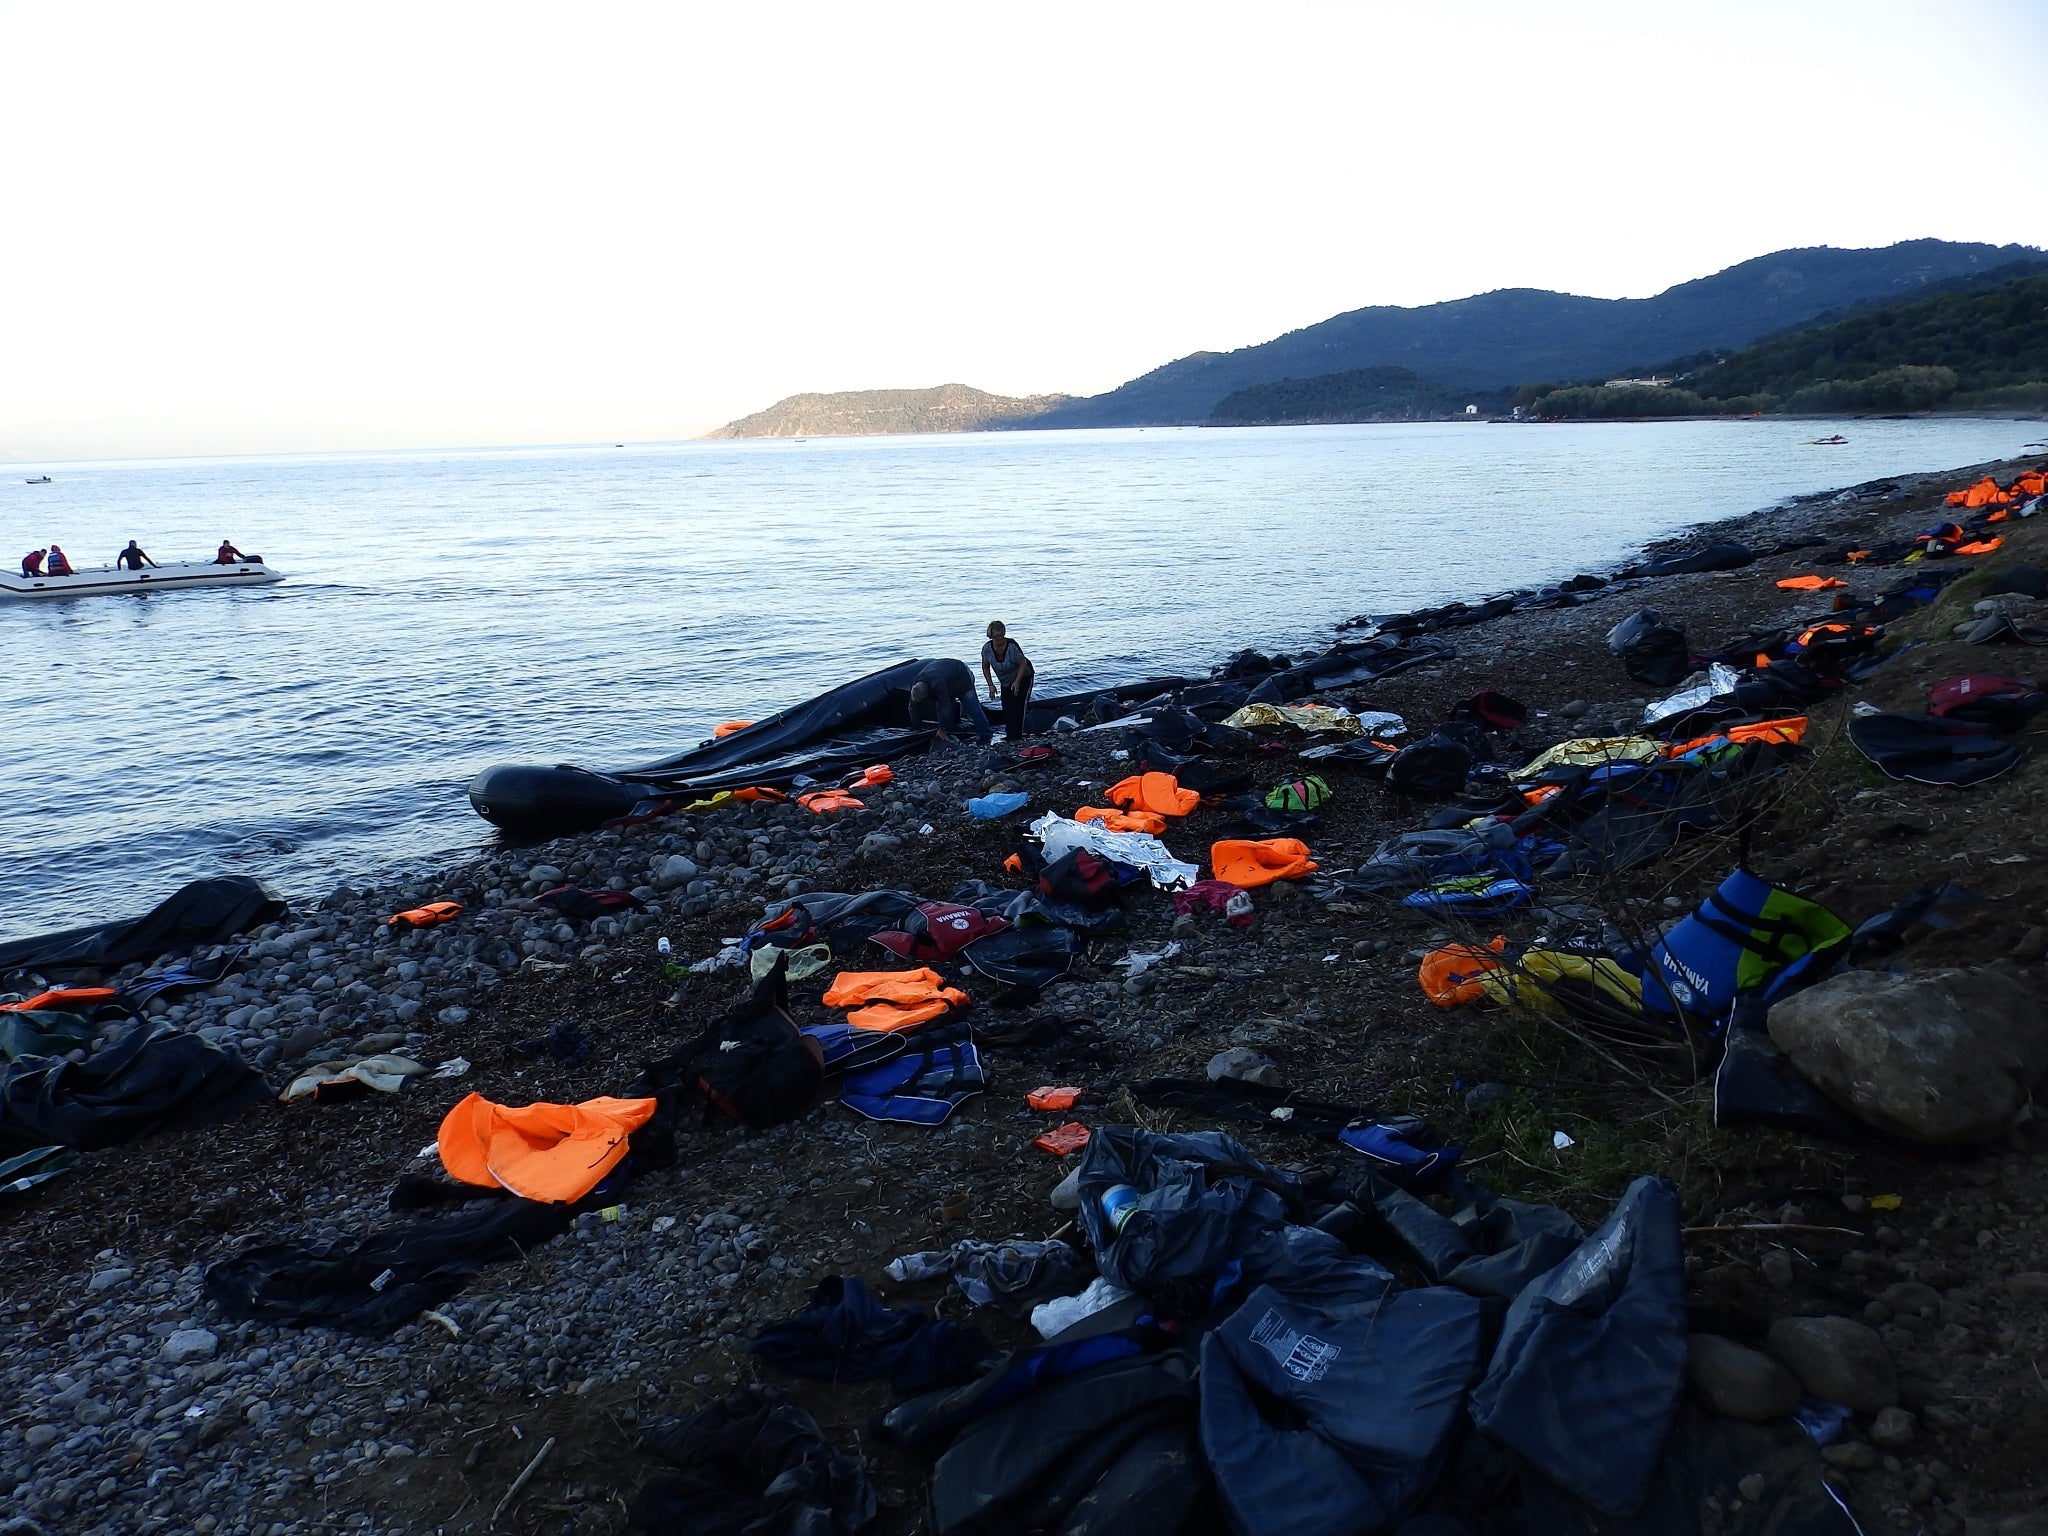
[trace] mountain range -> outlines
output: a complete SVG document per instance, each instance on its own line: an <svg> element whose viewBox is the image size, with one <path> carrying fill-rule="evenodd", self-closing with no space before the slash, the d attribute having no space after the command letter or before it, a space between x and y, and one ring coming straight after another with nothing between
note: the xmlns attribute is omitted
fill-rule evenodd
<svg viewBox="0 0 2048 1536"><path fill-rule="evenodd" d="M938 433L984 430L999 425L1022 427L1071 398L1055 394L1019 398L994 395L959 383L920 389L889 389L792 395L757 413L739 419L705 435L710 438L741 438Z"/></svg>
<svg viewBox="0 0 2048 1536"><path fill-rule="evenodd" d="M712 436L777 435L753 425L767 418L794 419L802 401L803 436L838 431L910 431L1172 425L1210 422L1226 397L1234 397L1231 419L1278 419L1284 401L1319 395L1385 397L1392 374L1366 378L1360 370L1404 369L1417 376L1411 388L1490 395L1538 382L1563 383L1639 373L1671 360L1730 352L1827 315L1892 300L2022 263L2048 260L2038 248L1920 239L1871 249L1803 248L1771 253L1641 299L1602 299L1538 289L1504 289L1442 303L1414 307L1374 306L1350 311L1259 344L1224 352L1192 352L1095 397L1036 396L1015 402L952 385L944 388L1013 407L945 425L858 426L867 402L945 392L871 391L848 395L800 396L722 429ZM1338 374L1360 375L1342 386L1299 387Z"/></svg>

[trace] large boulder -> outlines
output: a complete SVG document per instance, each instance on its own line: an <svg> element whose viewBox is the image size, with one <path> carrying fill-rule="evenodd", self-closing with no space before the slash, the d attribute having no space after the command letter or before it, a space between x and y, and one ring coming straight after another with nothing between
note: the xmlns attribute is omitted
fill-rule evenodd
<svg viewBox="0 0 2048 1536"><path fill-rule="evenodd" d="M1809 1394L1843 1404L1860 1414L1873 1414L1899 1403L1899 1391L1894 1362L1876 1331L1849 1318L1825 1316L1781 1319L1771 1325L1766 1340L1769 1352L1790 1370Z"/></svg>
<svg viewBox="0 0 2048 1536"><path fill-rule="evenodd" d="M1802 1389L1791 1373L1769 1356L1721 1336L1701 1333L1690 1336L1687 1367L1694 1387L1708 1407L1719 1416L1750 1422L1763 1422L1790 1414L1798 1405Z"/></svg>
<svg viewBox="0 0 2048 1536"><path fill-rule="evenodd" d="M1943 968L1900 974L1855 970L1829 979L1771 1007L1768 1032L1802 1074L1836 1102L1879 1131L1922 1144L1984 1143L2003 1134L2048 1069L2048 1017L2028 987L1996 970Z"/></svg>

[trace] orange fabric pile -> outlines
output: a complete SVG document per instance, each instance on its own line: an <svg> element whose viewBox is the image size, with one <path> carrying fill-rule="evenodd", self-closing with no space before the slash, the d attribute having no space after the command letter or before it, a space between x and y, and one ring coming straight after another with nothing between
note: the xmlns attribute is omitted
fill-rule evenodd
<svg viewBox="0 0 2048 1536"><path fill-rule="evenodd" d="M2000 488L1992 477L1986 476L1970 486L1948 494L1945 499L1947 505L1973 509L1989 506L2001 506L2009 504L2012 498Z"/></svg>
<svg viewBox="0 0 2048 1536"><path fill-rule="evenodd" d="M877 972L841 972L821 999L827 1008L849 1008L848 1023L857 1028L885 1032L911 1028L941 1017L972 1000L963 990L946 985L939 973L925 966L913 970Z"/></svg>
<svg viewBox="0 0 2048 1536"><path fill-rule="evenodd" d="M1849 584L1837 578L1815 575L1808 575L1777 580L1775 584L1778 589L1793 590L1814 591L1844 588Z"/></svg>
<svg viewBox="0 0 2048 1536"><path fill-rule="evenodd" d="M1465 944L1454 944L1430 951L1424 957L1418 969L1418 981L1429 1001L1442 1008L1451 1008L1479 1000L1484 994L1484 986L1478 978L1486 972L1499 969L1506 944L1505 936L1495 936L1484 949Z"/></svg>
<svg viewBox="0 0 2048 1536"><path fill-rule="evenodd" d="M1107 795L1112 804L1128 811L1145 811L1161 817L1182 817L1192 812L1200 804L1200 795L1195 791L1182 789L1173 775L1160 772L1148 772L1126 778L1108 788Z"/></svg>
<svg viewBox="0 0 2048 1536"><path fill-rule="evenodd" d="M1167 825L1165 817L1148 811L1128 811L1082 806L1075 813L1074 820L1084 823L1100 823L1107 830L1115 832L1141 832L1156 836L1165 832Z"/></svg>
<svg viewBox="0 0 2048 1536"><path fill-rule="evenodd" d="M865 809L865 803L846 791L837 789L814 791L797 796L798 804L817 814L840 810Z"/></svg>
<svg viewBox="0 0 2048 1536"><path fill-rule="evenodd" d="M1264 886L1279 880L1302 878L1318 868L1307 846L1298 839L1274 838L1262 840L1221 840L1211 846L1211 867L1215 878L1246 889Z"/></svg>
<svg viewBox="0 0 2048 1536"><path fill-rule="evenodd" d="M629 1136L653 1116L657 1100L602 1097L572 1105L540 1102L517 1108L492 1103L473 1091L445 1115L436 1140L441 1160L450 1177L470 1185L505 1189L522 1198L544 1202L573 1202L586 1196L627 1155Z"/></svg>

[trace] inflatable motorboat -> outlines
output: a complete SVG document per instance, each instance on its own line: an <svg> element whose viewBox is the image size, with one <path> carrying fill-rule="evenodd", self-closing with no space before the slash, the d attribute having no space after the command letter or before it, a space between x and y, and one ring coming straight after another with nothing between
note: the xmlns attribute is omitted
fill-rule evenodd
<svg viewBox="0 0 2048 1536"><path fill-rule="evenodd" d="M466 789L474 809L493 824L519 836L544 838L593 829L609 822L652 815L699 796L751 786L788 786L798 778L827 779L897 756L926 750L933 733L911 723L908 692L925 662L914 659L886 668L680 755L645 767L606 773L574 766L497 765L477 773Z"/></svg>
<svg viewBox="0 0 2048 1536"><path fill-rule="evenodd" d="M285 575L265 565L260 557L250 556L234 564L220 564L209 561L167 562L138 570L109 566L94 569L76 568L71 575L23 575L19 569L0 570L0 597L28 599L62 598L196 587L256 587L284 581Z"/></svg>

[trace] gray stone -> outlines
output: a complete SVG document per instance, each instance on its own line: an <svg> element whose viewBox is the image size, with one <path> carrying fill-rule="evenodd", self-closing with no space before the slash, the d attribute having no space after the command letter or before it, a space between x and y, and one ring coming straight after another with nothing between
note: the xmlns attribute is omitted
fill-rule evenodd
<svg viewBox="0 0 2048 1536"><path fill-rule="evenodd" d="M1476 1115L1506 1102L1511 1097L1511 1090L1505 1085L1494 1082L1482 1082L1473 1086L1465 1095L1464 1106L1467 1112Z"/></svg>
<svg viewBox="0 0 2048 1536"><path fill-rule="evenodd" d="M1722 1417L1758 1423L1786 1416L1796 1408L1801 1395L1799 1383L1789 1371L1765 1354L1718 1335L1694 1333L1689 1340L1688 1371L1695 1390L1710 1410Z"/></svg>
<svg viewBox="0 0 2048 1536"><path fill-rule="evenodd" d="M1870 1431L1872 1441L1881 1448L1891 1451L1903 1450L1911 1444L1915 1437L1917 1425L1914 1415L1903 1408L1894 1406L1883 1409L1874 1418Z"/></svg>
<svg viewBox="0 0 2048 1536"><path fill-rule="evenodd" d="M1793 1373L1810 1394L1844 1404L1857 1413L1872 1414L1900 1402L1895 1366L1879 1335L1864 1324L1842 1317L1783 1318L1772 1324L1766 1339L1769 1352Z"/></svg>
<svg viewBox="0 0 2048 1536"><path fill-rule="evenodd" d="M1821 1448L1820 1454L1824 1462L1830 1466L1845 1470L1868 1470L1878 1465L1879 1457L1877 1451L1869 1444L1858 1441L1848 1441L1828 1445Z"/></svg>
<svg viewBox="0 0 2048 1536"><path fill-rule="evenodd" d="M61 1432L56 1425L44 1423L31 1426L23 1432L23 1440L30 1450L39 1450L47 1447L60 1437Z"/></svg>
<svg viewBox="0 0 2048 1536"><path fill-rule="evenodd" d="M877 831L870 833L862 839L858 849L863 856L900 848L903 840L893 833Z"/></svg>
<svg viewBox="0 0 2048 1536"><path fill-rule="evenodd" d="M354 1043L353 1049L359 1054L370 1055L391 1051L404 1046L407 1036L402 1032L382 1032L363 1036Z"/></svg>
<svg viewBox="0 0 2048 1536"><path fill-rule="evenodd" d="M87 1287L90 1292L99 1292L124 1283L132 1277L132 1270L122 1267L112 1267L97 1272L91 1276Z"/></svg>
<svg viewBox="0 0 2048 1536"><path fill-rule="evenodd" d="M1270 1086L1283 1086L1283 1079L1278 1066L1268 1058L1246 1047L1232 1047L1214 1055L1207 1064L1206 1075L1210 1081L1234 1079Z"/></svg>
<svg viewBox="0 0 2048 1536"><path fill-rule="evenodd" d="M653 871L653 883L661 890L668 890L687 885L692 880L697 878L701 872L697 863L682 854L672 854L661 862Z"/></svg>
<svg viewBox="0 0 2048 1536"><path fill-rule="evenodd" d="M213 1358L218 1348L218 1338L212 1331L202 1328L177 1329L169 1335L162 1347L162 1355L166 1362L175 1365Z"/></svg>
<svg viewBox="0 0 2048 1536"><path fill-rule="evenodd" d="M1794 995L1770 1009L1769 1032L1802 1074L1834 1100L1880 1131L1923 1144L1981 1143L2003 1136L2048 1069L2048 1015L2029 988L1995 970L1943 968L1900 974L1852 970Z"/></svg>
<svg viewBox="0 0 2048 1536"><path fill-rule="evenodd" d="M439 1023L445 1026L459 1026L470 1021L471 1013L468 1008L457 1005L451 1005L440 1010L436 1017Z"/></svg>
<svg viewBox="0 0 2048 1536"><path fill-rule="evenodd" d="M1768 1481L1760 1473L1749 1473L1737 1482L1737 1490L1743 1499L1753 1504L1759 1502L1768 1490Z"/></svg>
<svg viewBox="0 0 2048 1536"><path fill-rule="evenodd" d="M303 1057L321 1045L326 1038L326 1032L316 1023L306 1023L297 1027L286 1037L281 1046L281 1053L287 1059L296 1060Z"/></svg>
<svg viewBox="0 0 2048 1536"><path fill-rule="evenodd" d="M561 885L567 876L561 868L548 864L536 864L529 869L527 878L541 885Z"/></svg>

